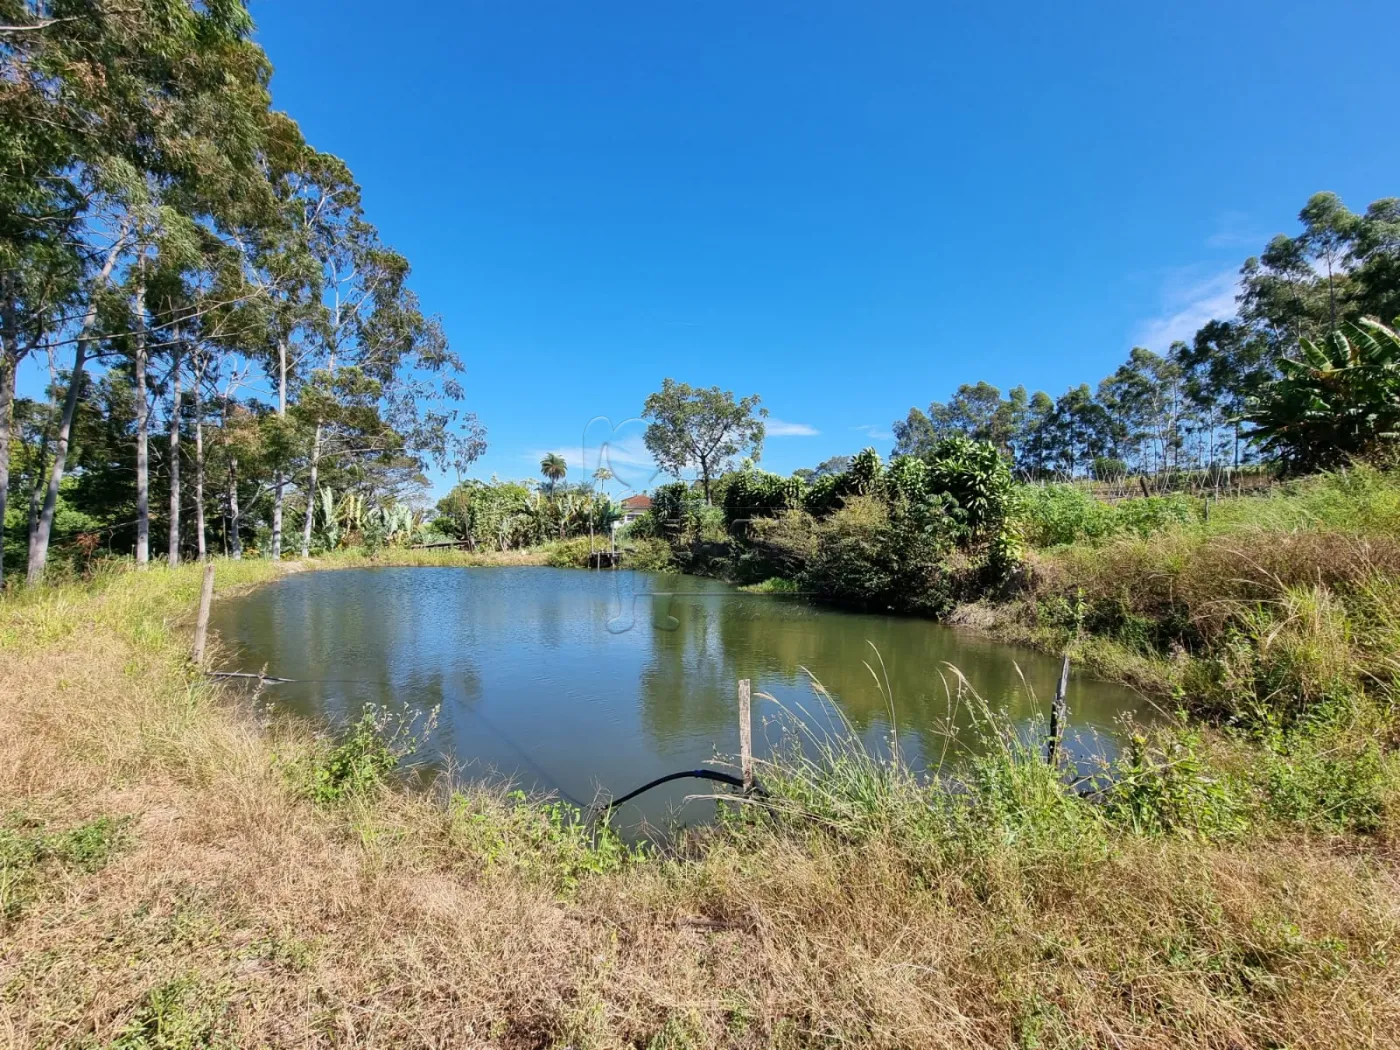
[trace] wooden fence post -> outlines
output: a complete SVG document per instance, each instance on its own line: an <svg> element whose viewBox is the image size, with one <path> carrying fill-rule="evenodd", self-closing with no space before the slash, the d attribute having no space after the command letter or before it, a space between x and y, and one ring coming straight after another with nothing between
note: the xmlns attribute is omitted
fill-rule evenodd
<svg viewBox="0 0 1400 1050"><path fill-rule="evenodd" d="M738 684L739 722L742 779L745 792L751 791L754 782L751 728L751 690L750 679L741 679Z"/></svg>
<svg viewBox="0 0 1400 1050"><path fill-rule="evenodd" d="M1061 741L1068 715L1066 699L1070 666L1070 657L1066 654L1063 659L1061 671L1050 712L1049 738L1047 742L1047 763L1054 765L1057 761Z"/></svg>
<svg viewBox="0 0 1400 1050"><path fill-rule="evenodd" d="M215 567L213 560L209 560L205 564L193 649L193 661L198 666L202 666L205 652L207 630L213 591Z"/></svg>

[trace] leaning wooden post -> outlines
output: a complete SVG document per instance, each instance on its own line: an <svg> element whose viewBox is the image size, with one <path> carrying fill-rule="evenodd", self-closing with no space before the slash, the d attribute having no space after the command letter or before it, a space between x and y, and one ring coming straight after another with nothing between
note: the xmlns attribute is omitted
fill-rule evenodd
<svg viewBox="0 0 1400 1050"><path fill-rule="evenodd" d="M738 683L739 721L742 780L745 793L752 789L754 780L751 729L751 692L750 679L741 679Z"/></svg>
<svg viewBox="0 0 1400 1050"><path fill-rule="evenodd" d="M205 566L193 647L193 661L198 666L203 664L208 623L212 599L215 568L214 561L206 561Z"/></svg>
<svg viewBox="0 0 1400 1050"><path fill-rule="evenodd" d="M1053 701L1051 705L1049 735L1047 743L1047 763L1054 765L1058 759L1058 753L1068 714L1066 701L1070 664L1069 657L1067 653L1063 659L1061 671Z"/></svg>

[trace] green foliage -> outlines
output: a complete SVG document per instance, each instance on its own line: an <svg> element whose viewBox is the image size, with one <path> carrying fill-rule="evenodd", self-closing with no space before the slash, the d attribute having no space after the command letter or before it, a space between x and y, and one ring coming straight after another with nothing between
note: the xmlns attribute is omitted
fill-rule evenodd
<svg viewBox="0 0 1400 1050"><path fill-rule="evenodd" d="M1143 536L1195 521L1199 504L1180 494L1126 499L1113 504L1099 500L1085 487L1070 484L1016 485L1010 496L1010 513L1027 542L1034 547L1048 547L1081 542L1094 542L1125 533Z"/></svg>
<svg viewBox="0 0 1400 1050"><path fill-rule="evenodd" d="M941 441L924 457L927 464L926 492L944 501L946 512L963 528L970 542L977 542L997 533L1007 515L1012 482L1010 471L1005 460L993 445L954 435Z"/></svg>
<svg viewBox="0 0 1400 1050"><path fill-rule="evenodd" d="M772 517L801 505L806 488L799 478L776 475L750 467L727 476L722 502L725 525L732 530L738 522L761 517Z"/></svg>
<svg viewBox="0 0 1400 1050"><path fill-rule="evenodd" d="M228 989L210 988L194 976L185 976L157 985L144 995L134 1014L111 1044L111 1050L205 1050L234 1045L221 1037L222 1018L227 1009Z"/></svg>
<svg viewBox="0 0 1400 1050"><path fill-rule="evenodd" d="M904 611L935 615L948 611L955 597L945 560L954 548L949 530L940 531L934 523L924 524L906 515L893 515L880 499L868 496L850 498L841 510L816 523L813 535L815 551L797 579L802 589L820 598L864 609Z"/></svg>
<svg viewBox="0 0 1400 1050"><path fill-rule="evenodd" d="M333 804L355 796L367 794L384 784L401 760L419 749L436 726L437 712L421 713L393 713L368 704L359 720L352 725L338 742L328 745L314 755L309 767L304 772L307 794L319 804Z"/></svg>
<svg viewBox="0 0 1400 1050"><path fill-rule="evenodd" d="M128 819L101 817L64 831L48 832L42 823L19 816L12 816L0 823L0 926L15 919L26 904L33 899L58 872L67 870L90 874L104 867L112 856L128 842Z"/></svg>
<svg viewBox="0 0 1400 1050"><path fill-rule="evenodd" d="M1320 708L1295 727L1285 728L1275 720L1252 735L1262 752L1252 762L1251 772L1270 815L1277 820L1309 826L1323 831L1370 833L1378 831L1394 773L1388 775L1378 736L1384 727L1377 726L1373 732L1358 732L1348 708Z"/></svg>
<svg viewBox="0 0 1400 1050"><path fill-rule="evenodd" d="M549 453L540 460L541 473L545 478L551 490L567 476L567 465L563 457L556 453Z"/></svg>
<svg viewBox="0 0 1400 1050"><path fill-rule="evenodd" d="M1247 825L1239 786L1212 769L1201 750L1201 735L1183 722L1175 732L1158 734L1155 743L1145 734L1136 731L1128 739L1123 753L1111 768L1109 785L1105 790L1104 811L1109 818L1139 834L1177 832L1214 838L1243 832Z"/></svg>
<svg viewBox="0 0 1400 1050"><path fill-rule="evenodd" d="M613 523L621 517L619 508L589 485L563 486L556 484L542 491L520 482L500 481L493 477L489 483L473 479L458 484L438 503L432 527L458 538L468 540L478 547L503 551L592 534L605 545Z"/></svg>
<svg viewBox="0 0 1400 1050"><path fill-rule="evenodd" d="M624 560L627 567L640 571L665 572L675 571L676 565L670 544L660 539L648 537L629 537L626 542Z"/></svg>
<svg viewBox="0 0 1400 1050"><path fill-rule="evenodd" d="M740 590L748 593L782 595L791 595L800 592L799 586L795 581L779 577L770 577L757 583L741 586Z"/></svg>
<svg viewBox="0 0 1400 1050"><path fill-rule="evenodd" d="M590 551L609 550L607 539L600 543L587 537L576 537L570 540L549 544L546 554L546 565L558 568L569 568L588 567Z"/></svg>
<svg viewBox="0 0 1400 1050"><path fill-rule="evenodd" d="M734 456L743 454L756 461L760 458L765 432L763 420L768 410L759 407L760 399L757 394L736 400L732 391L723 391L718 387L700 388L666 378L661 389L646 399L642 415L649 423L643 440L661 468L679 479L683 471L693 468L699 472L705 499L710 501L712 480L724 472Z"/></svg>
<svg viewBox="0 0 1400 1050"><path fill-rule="evenodd" d="M1384 442L1393 444L1400 433L1400 334L1371 318L1333 330L1318 342L1301 339L1298 358L1286 357L1279 360L1280 378L1266 389L1249 418L1256 428L1255 435L1264 448L1279 455L1292 469L1302 472L1332 468L1346 463L1350 458L1374 454Z"/></svg>
<svg viewBox="0 0 1400 1050"><path fill-rule="evenodd" d="M612 874L634 864L645 863L650 856L645 844L629 846L605 819L593 820L583 811L567 802L531 800L524 792L513 791L503 801L492 796L455 794L451 804L453 835L471 854L480 858L487 869L510 868L563 893L572 893L586 877Z"/></svg>

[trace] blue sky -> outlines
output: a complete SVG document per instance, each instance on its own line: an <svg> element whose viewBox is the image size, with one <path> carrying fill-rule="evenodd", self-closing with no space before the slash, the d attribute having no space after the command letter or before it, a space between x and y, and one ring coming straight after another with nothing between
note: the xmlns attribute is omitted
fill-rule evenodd
<svg viewBox="0 0 1400 1050"><path fill-rule="evenodd" d="M761 395L776 421L762 464L783 472L870 444L887 453L891 421L970 380L1059 391L1112 370L1136 342L1158 349L1232 307L1233 273L1319 189L1336 190L1353 209L1400 191L1400 143L1394 117L1400 74L1393 55L1400 10L1391 3L959 4L895 3L489 3L430 0L396 8L354 0L254 2L259 37L275 66L274 103L297 118L312 144L345 158L364 188L368 216L415 267L414 286L466 361L469 404L489 429L490 449L473 474L531 475L543 450L559 449L574 465L590 418L630 419L663 377ZM636 450L640 429L629 427L619 445Z"/></svg>

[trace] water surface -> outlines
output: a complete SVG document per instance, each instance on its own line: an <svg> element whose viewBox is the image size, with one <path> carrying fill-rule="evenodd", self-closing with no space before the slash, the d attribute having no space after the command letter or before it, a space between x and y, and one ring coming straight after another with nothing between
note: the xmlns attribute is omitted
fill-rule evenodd
<svg viewBox="0 0 1400 1050"><path fill-rule="evenodd" d="M983 698L1025 726L1048 706L1060 667L1055 659L921 619L844 612L788 598L745 594L716 580L659 574L518 567L387 567L300 573L216 605L212 622L229 651L228 668L297 680L270 687L265 694L276 709L338 723L356 719L366 703L441 710L429 751L472 774L493 773L582 802L625 793L649 779L738 752L736 682L741 678L817 725L835 724L813 695L807 671L821 681L850 723L873 748L884 749L895 731L904 758L929 768L974 740L970 706L949 701L954 664ZM1123 686L1074 677L1068 695L1072 723L1068 746L1077 757L1110 753L1123 716L1151 717L1145 701ZM692 781L655 791L624 808L624 822L705 819L705 805L683 800L705 786ZM761 756L779 740L777 705L759 700L755 705L755 751Z"/></svg>

